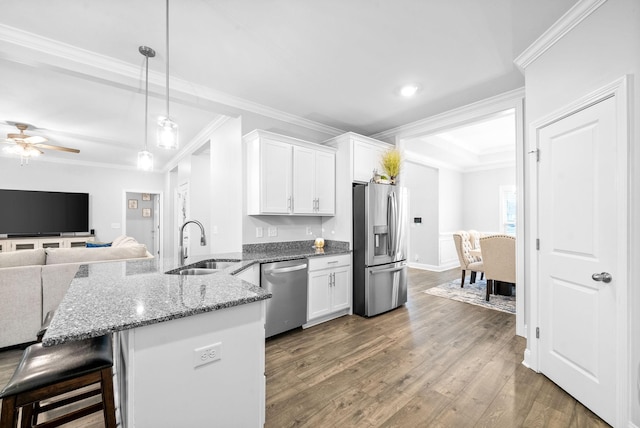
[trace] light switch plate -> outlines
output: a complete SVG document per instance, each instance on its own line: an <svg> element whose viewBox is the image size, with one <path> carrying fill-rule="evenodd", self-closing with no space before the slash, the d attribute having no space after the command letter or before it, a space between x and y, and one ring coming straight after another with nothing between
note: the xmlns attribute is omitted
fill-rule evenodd
<svg viewBox="0 0 640 428"><path fill-rule="evenodd" d="M262 238L263 236L263 228L261 227L256 227L256 237L258 238Z"/></svg>
<svg viewBox="0 0 640 428"><path fill-rule="evenodd" d="M268 230L268 235L269 237L273 237L277 236L277 227L269 227Z"/></svg>

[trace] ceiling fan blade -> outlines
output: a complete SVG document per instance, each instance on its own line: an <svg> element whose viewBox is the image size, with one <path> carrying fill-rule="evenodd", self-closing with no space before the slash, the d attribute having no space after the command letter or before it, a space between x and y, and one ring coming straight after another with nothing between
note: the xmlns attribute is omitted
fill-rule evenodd
<svg viewBox="0 0 640 428"><path fill-rule="evenodd" d="M26 138L25 137L24 141L30 144L37 144L46 142L47 140L46 138L39 136L31 136Z"/></svg>
<svg viewBox="0 0 640 428"><path fill-rule="evenodd" d="M34 147L39 148L55 150L68 152L73 153L80 153L80 150L71 148L64 147L38 143L33 145Z"/></svg>

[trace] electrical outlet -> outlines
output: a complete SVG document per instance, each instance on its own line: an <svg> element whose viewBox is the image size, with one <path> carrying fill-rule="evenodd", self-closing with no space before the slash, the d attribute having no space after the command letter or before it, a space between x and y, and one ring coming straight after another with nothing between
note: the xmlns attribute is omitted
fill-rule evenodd
<svg viewBox="0 0 640 428"><path fill-rule="evenodd" d="M306 233L307 235L311 235L312 234L312 230L311 227L307 226L306 229Z"/></svg>
<svg viewBox="0 0 640 428"><path fill-rule="evenodd" d="M277 227L269 227L268 230L268 236L271 237L276 237L277 235Z"/></svg>
<svg viewBox="0 0 640 428"><path fill-rule="evenodd" d="M262 238L263 236L263 228L261 227L256 227L256 237L258 238Z"/></svg>
<svg viewBox="0 0 640 428"><path fill-rule="evenodd" d="M221 342L219 342L214 344L194 349L193 354L193 364L194 368L216 361L221 360Z"/></svg>
<svg viewBox="0 0 640 428"><path fill-rule="evenodd" d="M213 235L218 234L218 226L216 225L215 224L212 228L212 233L215 234Z"/></svg>

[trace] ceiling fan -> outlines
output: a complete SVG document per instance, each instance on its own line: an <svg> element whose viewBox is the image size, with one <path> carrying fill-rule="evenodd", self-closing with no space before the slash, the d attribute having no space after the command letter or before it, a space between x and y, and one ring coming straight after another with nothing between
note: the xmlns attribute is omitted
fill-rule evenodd
<svg viewBox="0 0 640 428"><path fill-rule="evenodd" d="M59 146L44 144L47 140L46 138L39 136L29 136L23 132L29 128L28 124L16 123L15 125L21 133L7 133L7 139L0 142L11 144L11 146L5 147L4 151L21 156L21 165L28 162L29 158L37 156L45 153L40 149L56 150L73 153L79 153L80 151L76 149Z"/></svg>

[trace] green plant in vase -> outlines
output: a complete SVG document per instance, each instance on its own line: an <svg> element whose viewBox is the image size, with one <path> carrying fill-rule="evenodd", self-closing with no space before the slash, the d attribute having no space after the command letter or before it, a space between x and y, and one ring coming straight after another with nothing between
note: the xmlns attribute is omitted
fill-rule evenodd
<svg viewBox="0 0 640 428"><path fill-rule="evenodd" d="M380 163L383 169L389 177L392 184L395 184L397 178L400 172L402 160L401 154L399 150L395 149L391 149L383 153Z"/></svg>

